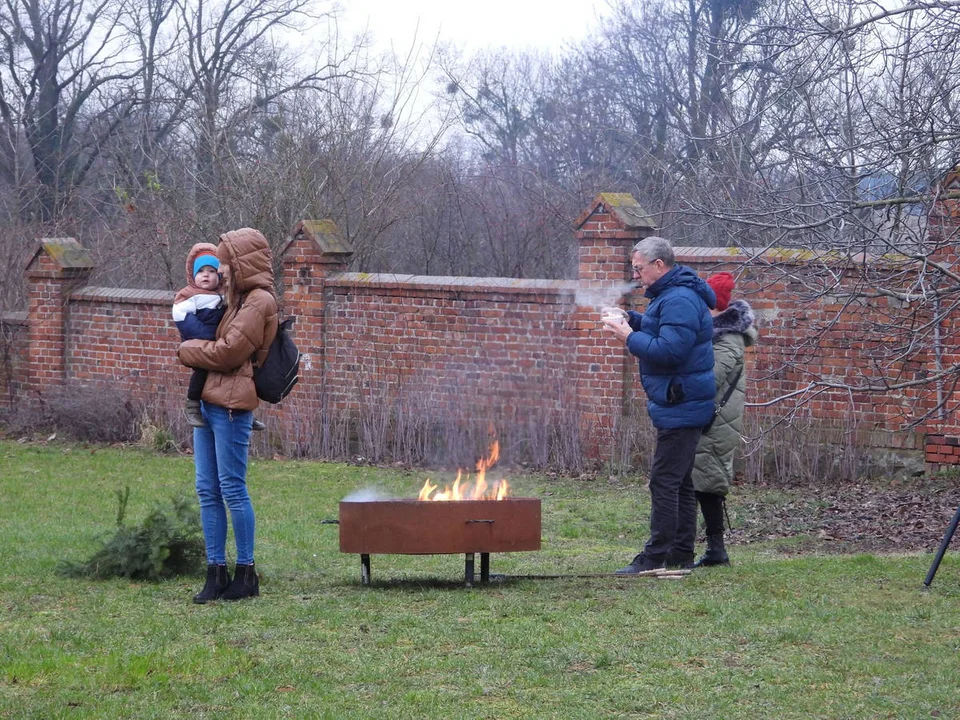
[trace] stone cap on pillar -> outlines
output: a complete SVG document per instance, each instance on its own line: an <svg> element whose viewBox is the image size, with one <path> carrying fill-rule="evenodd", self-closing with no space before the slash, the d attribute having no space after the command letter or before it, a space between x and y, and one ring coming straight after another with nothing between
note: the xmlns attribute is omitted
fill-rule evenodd
<svg viewBox="0 0 960 720"><path fill-rule="evenodd" d="M657 228L645 211L630 194L605 192L598 195L575 222L575 234L579 249L578 279L582 287L603 287L613 285L624 285L631 280L629 249L639 240L652 234Z"/></svg>
<svg viewBox="0 0 960 720"><path fill-rule="evenodd" d="M646 212L630 193L622 193L605 192L599 194L592 203L575 221L575 228L580 231L586 223L592 219L601 220L601 216L609 216L620 229L629 231L646 230L656 230L656 225Z"/></svg>
<svg viewBox="0 0 960 720"><path fill-rule="evenodd" d="M88 251L75 238L43 238L39 240L37 248L27 261L25 272L30 277L70 278L83 278L89 276L95 265Z"/></svg>
<svg viewBox="0 0 960 720"><path fill-rule="evenodd" d="M295 226L290 237L280 250L280 254L284 262L311 262L346 266L354 252L353 246L343 235L333 220L315 220L303 219Z"/></svg>

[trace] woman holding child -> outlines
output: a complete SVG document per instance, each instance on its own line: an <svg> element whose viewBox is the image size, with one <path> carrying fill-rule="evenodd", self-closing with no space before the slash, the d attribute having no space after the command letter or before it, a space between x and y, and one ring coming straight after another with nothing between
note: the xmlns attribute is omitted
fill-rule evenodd
<svg viewBox="0 0 960 720"><path fill-rule="evenodd" d="M183 365L209 371L201 395L201 411L206 426L194 427L194 454L197 490L208 563L206 585L192 600L200 604L219 599L234 600L259 596L259 581L254 562L255 515L246 486L247 461L254 409L259 405L253 380L252 357L256 354L261 362L277 332L278 316L270 248L264 236L257 230L246 228L222 234L216 253L222 280L220 288L226 308L213 340L187 340L180 344L177 356ZM230 512L236 543L236 567L231 581L226 562L227 508Z"/></svg>

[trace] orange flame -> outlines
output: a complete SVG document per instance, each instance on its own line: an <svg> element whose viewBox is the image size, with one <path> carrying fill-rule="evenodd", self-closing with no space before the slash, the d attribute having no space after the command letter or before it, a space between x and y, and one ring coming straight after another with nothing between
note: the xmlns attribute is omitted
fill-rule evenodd
<svg viewBox="0 0 960 720"><path fill-rule="evenodd" d="M508 496L509 486L507 481L502 479L490 485L486 480L486 471L495 465L499 458L499 441L494 441L490 447L486 458L481 458L476 465L477 474L475 482L462 482L462 470L458 470L456 478L452 486L446 485L442 491L437 492L439 486L432 483L428 477L418 495L418 501L450 501L473 500L503 500Z"/></svg>

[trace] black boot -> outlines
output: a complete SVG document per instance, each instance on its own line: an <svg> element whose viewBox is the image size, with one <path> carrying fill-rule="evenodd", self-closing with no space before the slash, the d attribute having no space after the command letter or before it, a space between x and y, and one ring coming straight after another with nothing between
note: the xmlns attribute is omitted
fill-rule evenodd
<svg viewBox="0 0 960 720"><path fill-rule="evenodd" d="M694 565L694 567L705 567L729 564L729 558L724 545L724 537L723 532L707 536L707 550Z"/></svg>
<svg viewBox="0 0 960 720"><path fill-rule="evenodd" d="M221 598L226 601L232 601L259 596L259 578L255 570L255 564L248 565L236 565L233 579L228 588L222 593Z"/></svg>
<svg viewBox="0 0 960 720"><path fill-rule="evenodd" d="M205 585L201 591L193 597L193 602L197 604L202 604L219 599L229 585L231 580L227 571L226 565L208 565Z"/></svg>
<svg viewBox="0 0 960 720"><path fill-rule="evenodd" d="M695 563L694 567L712 566L729 564L729 558L724 546L724 528L723 515L725 498L721 495L697 491L696 497L703 516L707 538L707 549L703 556Z"/></svg>

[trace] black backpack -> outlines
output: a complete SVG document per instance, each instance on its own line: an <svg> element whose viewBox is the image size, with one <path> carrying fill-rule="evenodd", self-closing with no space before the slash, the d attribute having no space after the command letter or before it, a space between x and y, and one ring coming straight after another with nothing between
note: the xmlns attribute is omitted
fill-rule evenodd
<svg viewBox="0 0 960 720"><path fill-rule="evenodd" d="M262 400L274 404L278 403L286 397L299 380L300 353L289 332L296 318L291 316L279 324L276 335L261 366L257 366L255 356L253 373L257 396Z"/></svg>

